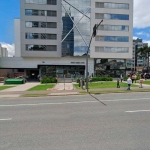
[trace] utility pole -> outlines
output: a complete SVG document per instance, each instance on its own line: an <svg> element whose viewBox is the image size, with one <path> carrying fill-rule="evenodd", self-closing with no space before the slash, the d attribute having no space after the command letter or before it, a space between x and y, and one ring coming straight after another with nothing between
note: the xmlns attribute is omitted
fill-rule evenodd
<svg viewBox="0 0 150 150"><path fill-rule="evenodd" d="M88 87L88 74L89 76L88 67L88 53L90 49L91 41L92 43L92 38L94 38L97 34L97 30L99 26L100 26L103 21L102 19L98 25L96 23L93 28L93 32L91 37L89 45L86 56L86 86L87 92L89 92Z"/></svg>

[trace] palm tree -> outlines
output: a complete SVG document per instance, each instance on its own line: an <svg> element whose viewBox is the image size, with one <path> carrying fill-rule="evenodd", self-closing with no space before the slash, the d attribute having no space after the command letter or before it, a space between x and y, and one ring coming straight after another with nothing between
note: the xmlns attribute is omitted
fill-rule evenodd
<svg viewBox="0 0 150 150"><path fill-rule="evenodd" d="M149 70L149 63L150 51L150 47L146 46L145 47L139 48L136 52L136 57L138 58L142 58L146 60L147 60L146 64L147 62L148 72Z"/></svg>

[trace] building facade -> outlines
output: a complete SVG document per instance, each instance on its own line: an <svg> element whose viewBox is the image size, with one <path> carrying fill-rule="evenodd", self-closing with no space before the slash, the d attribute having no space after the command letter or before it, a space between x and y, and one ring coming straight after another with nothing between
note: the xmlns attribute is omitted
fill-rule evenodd
<svg viewBox="0 0 150 150"><path fill-rule="evenodd" d="M137 72L140 68L140 72L142 68L146 66L147 66L147 61L143 58L138 58L136 54L136 52L137 50L146 46L148 46L148 43L144 43L142 39L136 38L138 39L134 39L133 42L133 52L132 63L132 67L133 69L131 70L137 70Z"/></svg>
<svg viewBox="0 0 150 150"><path fill-rule="evenodd" d="M0 43L0 57L8 57L8 52L7 48L2 47Z"/></svg>
<svg viewBox="0 0 150 150"><path fill-rule="evenodd" d="M15 20L15 57L13 61L18 57L22 57L18 60L23 60L25 70L28 69L27 73L31 74L34 69L42 75L56 76L60 77L67 76L72 76L76 72L80 75L85 76L85 59L87 51L89 52L89 75L95 74L96 75L110 75L114 76L118 75L126 70L126 59L132 59L132 41L133 19L133 0L112 0L42 0L21 0L21 18ZM89 49L88 49L94 25L99 23L102 19L103 21L98 29L97 36L93 38ZM35 65L36 62L36 67L31 69L31 66L25 61L31 59Z"/></svg>

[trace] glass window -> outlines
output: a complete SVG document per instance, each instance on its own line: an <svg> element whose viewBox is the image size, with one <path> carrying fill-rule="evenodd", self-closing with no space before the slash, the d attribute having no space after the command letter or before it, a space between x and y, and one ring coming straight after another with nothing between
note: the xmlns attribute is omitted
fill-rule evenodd
<svg viewBox="0 0 150 150"><path fill-rule="evenodd" d="M129 48L125 47L95 47L95 52L99 52L110 53L129 53Z"/></svg>
<svg viewBox="0 0 150 150"><path fill-rule="evenodd" d="M25 23L26 25L26 27L35 27L48 28L57 28L57 23L55 22L36 22L32 21L34 22L29 21Z"/></svg>
<svg viewBox="0 0 150 150"><path fill-rule="evenodd" d="M47 4L53 5L57 5L57 0L47 0Z"/></svg>
<svg viewBox="0 0 150 150"><path fill-rule="evenodd" d="M26 39L38 39L38 33L26 33Z"/></svg>
<svg viewBox="0 0 150 150"><path fill-rule="evenodd" d="M129 26L125 26L123 25L124 26L118 25L100 25L98 28L98 30L102 30L111 31L129 31Z"/></svg>
<svg viewBox="0 0 150 150"><path fill-rule="evenodd" d="M95 16L96 19L104 19L117 20L129 20L129 15L121 14L104 14L96 13Z"/></svg>
<svg viewBox="0 0 150 150"><path fill-rule="evenodd" d="M123 36L96 36L95 39L95 41L101 41L114 42L129 42L129 37Z"/></svg>
<svg viewBox="0 0 150 150"><path fill-rule="evenodd" d="M57 16L57 11L47 11L47 16Z"/></svg>
<svg viewBox="0 0 150 150"><path fill-rule="evenodd" d="M108 2L104 3L100 2L96 2L95 5L96 8L103 8L116 9L129 9L129 4L117 3L112 3Z"/></svg>
<svg viewBox="0 0 150 150"><path fill-rule="evenodd" d="M57 5L57 0L27 0L24 2L28 3L37 4L46 4L53 5Z"/></svg>
<svg viewBox="0 0 150 150"><path fill-rule="evenodd" d="M55 22L48 22L47 24L47 28L57 28L57 23Z"/></svg>
<svg viewBox="0 0 150 150"><path fill-rule="evenodd" d="M27 44L26 46L26 50L29 51L57 51L57 45L35 45Z"/></svg>
<svg viewBox="0 0 150 150"><path fill-rule="evenodd" d="M25 10L25 15L32 15L32 10Z"/></svg>

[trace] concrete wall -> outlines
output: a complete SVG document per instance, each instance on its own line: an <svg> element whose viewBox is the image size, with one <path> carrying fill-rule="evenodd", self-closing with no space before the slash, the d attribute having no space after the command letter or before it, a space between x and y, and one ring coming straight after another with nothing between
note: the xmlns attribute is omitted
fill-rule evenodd
<svg viewBox="0 0 150 150"><path fill-rule="evenodd" d="M62 27L61 22L62 10L61 1L59 0L57 1L57 5L53 5L33 4L27 4L26 5L25 0L20 0L21 4L21 56L24 57L61 57L61 41ZM25 13L25 9L45 10L57 10L57 17L39 16L26 16ZM25 26L25 22L27 21L31 21L48 22L57 22L57 28L52 28L54 29L48 28L26 28ZM34 39L25 39L25 33L53 33L57 34L57 40L52 40ZM57 51L26 51L26 44L45 45L57 45Z"/></svg>
<svg viewBox="0 0 150 150"><path fill-rule="evenodd" d="M99 41L95 41L95 39L94 37L91 46L91 58L114 58L131 59L132 57L132 49L133 43L132 39L133 39L132 33L133 29L133 0L104 0L91 0L91 36L92 34L94 25L100 22L102 20L100 19L95 19L95 13L99 13L118 14L125 14L129 15L129 20L108 20L104 19L102 24L105 25L128 25L129 27L129 32L125 31L110 31L98 30L98 31L97 35L102 36L128 36L129 38L129 42L111 42ZM96 8L95 6L95 2L104 2L121 3L125 3L129 4L129 10L121 9L116 9L100 8ZM99 52L95 52L95 46L102 47L129 47L129 53L109 53Z"/></svg>

